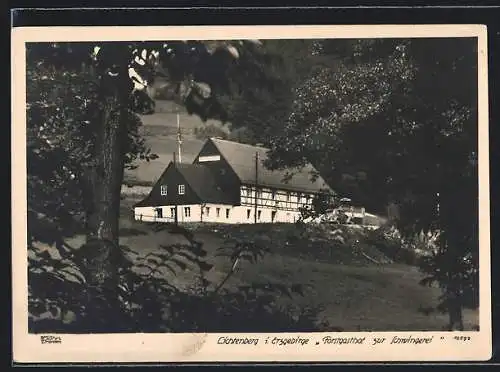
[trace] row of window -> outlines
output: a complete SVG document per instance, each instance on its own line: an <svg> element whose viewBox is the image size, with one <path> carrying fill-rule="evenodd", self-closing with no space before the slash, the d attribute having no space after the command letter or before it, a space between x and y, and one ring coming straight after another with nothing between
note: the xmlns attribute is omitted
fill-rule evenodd
<svg viewBox="0 0 500 372"><path fill-rule="evenodd" d="M257 219L260 220L261 218L262 211L260 210L258 210L257 213ZM247 219L250 219L251 215L251 209L247 209ZM273 213L275 213L274 210Z"/></svg>
<svg viewBox="0 0 500 372"><path fill-rule="evenodd" d="M157 208L155 208L157 218L163 218L163 208L159 207ZM190 217L190 207L184 207L184 213L185 217ZM170 208L170 216L171 218L175 218L175 208Z"/></svg>
<svg viewBox="0 0 500 372"><path fill-rule="evenodd" d="M190 217L191 215L191 208L189 207L185 207L183 208L184 212L184 216L186 217ZM161 218L163 218L163 210L161 207L157 208L156 209L156 217ZM171 207L170 210L170 216L171 218L175 218L175 207ZM230 214L230 209L226 208L225 212L226 218L229 218ZM220 217L220 212L221 208L216 208L216 217ZM210 213L210 207L206 207L205 212L205 213L208 217ZM202 213L204 213L203 210Z"/></svg>
<svg viewBox="0 0 500 372"><path fill-rule="evenodd" d="M184 195L185 193L185 185L183 184L179 184L178 187L178 194L180 195ZM162 196L166 196L167 194L167 185L161 185L160 188L160 193Z"/></svg>
<svg viewBox="0 0 500 372"><path fill-rule="evenodd" d="M281 209L285 208L293 209L297 209L304 206L310 206L311 204L304 201L285 201L265 199L257 199L257 205L259 206L277 208ZM242 197L241 201L242 205L255 205L255 200L251 198Z"/></svg>
<svg viewBox="0 0 500 372"><path fill-rule="evenodd" d="M298 212L300 208L310 208L310 205L304 204L280 202L276 201L274 203L258 202L257 204L257 208L270 208L275 210L284 211L289 211ZM241 205L243 206L255 208L254 201L248 201L242 200Z"/></svg>
<svg viewBox="0 0 500 372"><path fill-rule="evenodd" d="M208 218L210 215L210 207L205 207L205 210L202 209L202 214L206 215ZM220 208L216 207L218 208L215 208L216 212L216 216L217 218L220 217ZM230 213L230 209L228 208L225 209L226 218L229 218Z"/></svg>
<svg viewBox="0 0 500 372"><path fill-rule="evenodd" d="M277 211L271 211L271 221L275 222L274 221L276 216ZM262 215L262 211L261 210L257 210L257 220L261 220ZM252 210L251 209L247 209L247 219L248 221L251 217ZM286 213L287 217L291 216L290 215L290 213Z"/></svg>
<svg viewBox="0 0 500 372"><path fill-rule="evenodd" d="M310 202L312 198L311 195L307 194L303 194L299 192L296 193L286 192L285 197L286 195L286 200L288 203L291 199L291 195L296 195L297 200L301 201L301 198L305 200L306 204ZM252 196L252 189L243 187L242 190L243 192L245 189L247 198ZM262 198L263 194L263 190L261 189L257 189L257 198ZM270 195L271 193L271 198L273 201L276 197L276 190L271 190Z"/></svg>
<svg viewBox="0 0 500 372"><path fill-rule="evenodd" d="M184 207L183 209L184 213L184 217L191 217L191 207ZM163 218L163 208L159 207L156 210L156 218ZM204 212L202 209L202 213L208 217L210 214L210 207L205 207ZM175 207L170 207L170 217L175 219ZM230 215L230 209L226 207L225 212L225 216L227 220ZM252 209L247 209L247 220L250 220L252 212ZM262 210L257 210L257 220L261 220L262 214ZM216 213L216 217L219 218L220 216L221 208L215 208ZM276 216L276 211L271 211L271 219L273 222ZM287 217L291 214L287 213Z"/></svg>

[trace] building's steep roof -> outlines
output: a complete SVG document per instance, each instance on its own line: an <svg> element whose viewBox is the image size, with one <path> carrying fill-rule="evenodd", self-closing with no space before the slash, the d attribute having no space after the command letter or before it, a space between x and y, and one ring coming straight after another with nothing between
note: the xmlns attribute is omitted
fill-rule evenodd
<svg viewBox="0 0 500 372"><path fill-rule="evenodd" d="M212 173L209 168L201 164L193 164L177 163L177 169L182 175L186 181L191 187L194 192L198 195L201 200L208 203L220 203L229 202L227 196L217 183Z"/></svg>
<svg viewBox="0 0 500 372"><path fill-rule="evenodd" d="M257 185L274 188L291 189L289 190L308 192L332 191L331 189L321 176L313 179L313 174L319 174L312 165L308 164L301 168L297 168L281 170L271 170L265 167L263 163L267 157L268 148L260 147L214 138L210 138L221 154L230 165L235 172L242 183L249 184L256 184L255 159L256 152L259 154L260 163L258 167L258 176Z"/></svg>
<svg viewBox="0 0 500 372"><path fill-rule="evenodd" d="M177 163L175 166L175 170L182 176L191 189L201 201L208 203L214 203L231 204L227 193L223 192L217 183L211 171L205 166L201 164L195 164ZM134 207L155 206L165 205L165 200L160 194L158 187L158 184L164 180L168 183L166 179L168 170L173 170L174 164L171 162L166 168L149 194L142 200L134 205Z"/></svg>

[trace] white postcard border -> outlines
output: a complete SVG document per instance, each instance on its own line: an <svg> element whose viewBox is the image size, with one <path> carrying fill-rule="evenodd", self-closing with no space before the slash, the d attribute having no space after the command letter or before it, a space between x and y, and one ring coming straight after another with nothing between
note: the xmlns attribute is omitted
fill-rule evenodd
<svg viewBox="0 0 500 372"><path fill-rule="evenodd" d="M167 26L100 27L95 26L77 27L36 27L16 28L12 29L12 138L12 195L13 355L15 362L239 362L357 361L429 361L488 360L492 354L491 312L489 177L487 34L486 25L362 25L340 26L313 25L289 26ZM61 335L62 344L41 344L39 335L28 334L27 300L26 171L26 117L25 42L149 40L190 40L328 38L383 38L438 37L478 37L479 166L480 242L480 331L470 332L347 332L248 334L119 334L93 335ZM417 338L432 338L433 342L416 345L383 343L373 347L369 341L377 337L390 340L394 337L410 337ZM365 344L328 345L321 342L324 336L339 337L366 337ZM219 337L236 337L259 338L259 345L218 345ZM307 345L298 344L279 346L271 342L274 337L310 339ZM456 341L455 336L471 337L470 342Z"/></svg>

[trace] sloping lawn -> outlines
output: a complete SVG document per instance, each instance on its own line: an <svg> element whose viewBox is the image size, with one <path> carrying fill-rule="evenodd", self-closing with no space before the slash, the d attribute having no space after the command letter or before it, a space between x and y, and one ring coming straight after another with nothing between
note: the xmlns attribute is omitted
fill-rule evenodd
<svg viewBox="0 0 500 372"><path fill-rule="evenodd" d="M292 304L299 307L322 307L318 321L326 320L333 329L342 329L346 331L369 330L377 331L430 330L439 330L446 325L448 315L432 313L426 316L419 309L436 305L440 290L419 285L419 281L422 277L416 267L400 264L376 264L350 251L341 252L334 248L327 253L303 252L283 243L294 225L278 225L203 226L191 227L197 240L203 242L203 248L209 252L208 261L215 266L206 277L218 284L224 277L233 263L225 257L216 256L217 248L224 244L224 238L265 235L272 241L272 251L256 263L243 261L239 264L235 273L226 283L224 287L229 290L236 290L240 285L256 283L275 283L287 285L299 283L305 286L304 296L296 295L290 298L284 295L278 300L282 305ZM123 243L135 250L143 252L155 250L161 244L180 242L183 238L178 235L172 235L165 231L152 232L148 224L142 224L128 221L127 224L135 226L144 233L122 236ZM188 288L193 284L196 273L187 270L170 279L180 286ZM465 310L465 327L471 329L478 324L478 311ZM383 255L374 248L367 253L381 261Z"/></svg>
<svg viewBox="0 0 500 372"><path fill-rule="evenodd" d="M284 302L291 302L305 306L323 306L324 308L320 315L333 327L349 331L363 330L367 331L440 330L446 323L447 319L446 315L425 315L419 312L418 308L435 304L440 291L435 288L430 289L418 285L420 275L415 268L396 264L376 266L355 266L312 262L281 255L270 255L256 265L245 265L236 275L237 280L243 282L277 282L285 284L298 282L310 286L303 297L298 296L291 299L283 298ZM466 328L472 328L476 322L477 313L466 311Z"/></svg>

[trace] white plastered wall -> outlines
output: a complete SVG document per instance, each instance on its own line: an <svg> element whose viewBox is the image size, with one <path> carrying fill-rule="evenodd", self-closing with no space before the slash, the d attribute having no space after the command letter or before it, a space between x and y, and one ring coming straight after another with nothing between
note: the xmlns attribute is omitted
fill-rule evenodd
<svg viewBox="0 0 500 372"><path fill-rule="evenodd" d="M206 204L202 205L183 205L177 206L178 210L178 222L201 222L224 223L238 224L255 223L255 206L235 206L220 204ZM174 222L174 215L171 211L176 206L159 206L159 207L136 207L134 211L135 220L149 222ZM299 212L279 210L273 208L263 207L257 208L257 223L270 223L274 222L283 223L293 223L299 218L300 214ZM158 208L162 208L162 217L158 217L156 210Z"/></svg>

